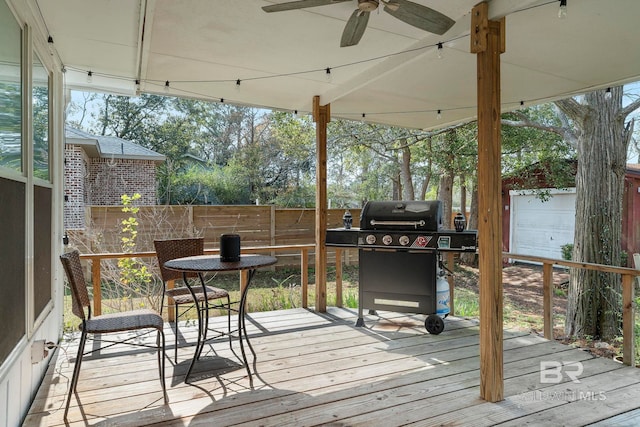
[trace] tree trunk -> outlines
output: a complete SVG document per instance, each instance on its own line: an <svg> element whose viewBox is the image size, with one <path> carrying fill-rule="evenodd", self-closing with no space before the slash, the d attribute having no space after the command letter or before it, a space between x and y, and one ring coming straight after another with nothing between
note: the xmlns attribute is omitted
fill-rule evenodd
<svg viewBox="0 0 640 427"><path fill-rule="evenodd" d="M573 261L613 265L620 265L622 208L628 139L623 117L619 113L622 106L622 87L612 89L612 98L608 99L603 90L587 94L582 105L575 103L559 103L559 107L572 118L578 129L578 163L576 179L576 218L573 257ZM616 274L579 269L571 269L565 330L568 336L584 337L589 336L599 339L610 340L618 335L621 323L620 278Z"/></svg>
<svg viewBox="0 0 640 427"><path fill-rule="evenodd" d="M438 200L442 201L443 211L443 227L447 229L452 228L452 195L454 176L452 172L445 172L440 178L438 193Z"/></svg>
<svg viewBox="0 0 640 427"><path fill-rule="evenodd" d="M478 226L478 195L477 180L474 180L472 189L471 194L471 203L470 208L469 221L467 225L467 229L472 230L477 230ZM477 257L476 253L460 253L460 262L463 264L473 266L477 265Z"/></svg>
<svg viewBox="0 0 640 427"><path fill-rule="evenodd" d="M409 147L406 143L406 138L402 142L403 145L402 150L401 168L400 173L402 184L403 196L404 200L414 200L415 198L414 186L413 186L411 170L411 152Z"/></svg>

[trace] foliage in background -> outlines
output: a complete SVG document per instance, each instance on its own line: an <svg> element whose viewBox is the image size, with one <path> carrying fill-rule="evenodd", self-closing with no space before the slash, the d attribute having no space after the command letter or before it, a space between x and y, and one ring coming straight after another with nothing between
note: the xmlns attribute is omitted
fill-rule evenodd
<svg viewBox="0 0 640 427"><path fill-rule="evenodd" d="M135 258L120 258L117 263L120 270L120 298L125 302L129 302L131 310L133 307L133 298L138 297L148 297L152 301L154 296L149 293L149 286L152 282L152 276L145 264ZM139 193L135 193L132 197L125 194L121 195L121 200L123 205L122 211L130 214L129 218L122 220L121 239L123 253L134 253L136 250L138 234L138 222L137 215L139 208L134 203L142 197Z"/></svg>

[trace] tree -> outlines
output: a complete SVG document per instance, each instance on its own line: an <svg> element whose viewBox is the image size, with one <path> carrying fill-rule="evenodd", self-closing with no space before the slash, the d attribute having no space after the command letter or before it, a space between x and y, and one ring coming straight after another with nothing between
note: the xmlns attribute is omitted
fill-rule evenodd
<svg viewBox="0 0 640 427"><path fill-rule="evenodd" d="M578 98L571 98L554 102L560 112L557 116L558 124L546 123L520 115L520 120L506 123L515 126L528 126L553 132L561 136L575 147L577 153L576 196L576 214L573 257L574 261L620 266L622 210L622 199L628 147L634 128L634 122L627 117L640 106L640 99L623 106L623 87L613 88L592 92ZM579 269L572 269L570 278L567 313L564 330L568 336L582 337L589 336L600 339L609 340L618 335L621 316L620 289L620 278L613 274Z"/></svg>
<svg viewBox="0 0 640 427"><path fill-rule="evenodd" d="M628 115L640 106L640 100L623 107L623 88L619 86L607 90L588 93L581 99L572 98L555 102L575 126L578 156L578 163L576 179L576 222L574 242L573 261L586 262L620 266L622 209L627 152L635 121L627 121ZM591 336L607 340L618 335L621 321L620 278L615 274L579 269L571 271L565 329L569 336Z"/></svg>

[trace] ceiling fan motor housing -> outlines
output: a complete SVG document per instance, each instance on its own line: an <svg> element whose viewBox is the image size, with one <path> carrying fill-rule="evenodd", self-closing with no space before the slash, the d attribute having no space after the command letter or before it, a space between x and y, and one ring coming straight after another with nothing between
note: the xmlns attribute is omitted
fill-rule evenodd
<svg viewBox="0 0 640 427"><path fill-rule="evenodd" d="M379 5L379 0L358 0L358 9L361 11L365 12L369 12L373 11L377 9Z"/></svg>

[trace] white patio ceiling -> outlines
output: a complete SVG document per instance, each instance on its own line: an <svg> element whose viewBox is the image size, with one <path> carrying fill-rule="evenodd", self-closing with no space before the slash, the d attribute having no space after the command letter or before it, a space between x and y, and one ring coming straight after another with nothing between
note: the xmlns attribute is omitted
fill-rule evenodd
<svg viewBox="0 0 640 427"><path fill-rule="evenodd" d="M265 14L261 7L287 0L36 0L59 55L67 70L65 80L69 88L135 94L135 79L139 79L142 92L164 94L165 80L170 82L170 94L293 111L310 112L313 96L320 95L321 104L331 104L331 116L369 121L413 128L433 128L476 117L476 56L469 53L470 11L478 0L413 0L453 18L457 23L442 36L421 31L381 11L372 12L367 30L357 46L339 48L343 27L357 4L356 0L307 9ZM506 16L506 51L501 57L503 111L539 102L640 79L640 24L640 0L568 0L567 19L558 19L558 0L493 0L489 2L490 19ZM438 58L436 44L443 42L443 59ZM93 83L87 84L87 71L93 71ZM326 68L331 68L331 80L326 79Z"/></svg>

